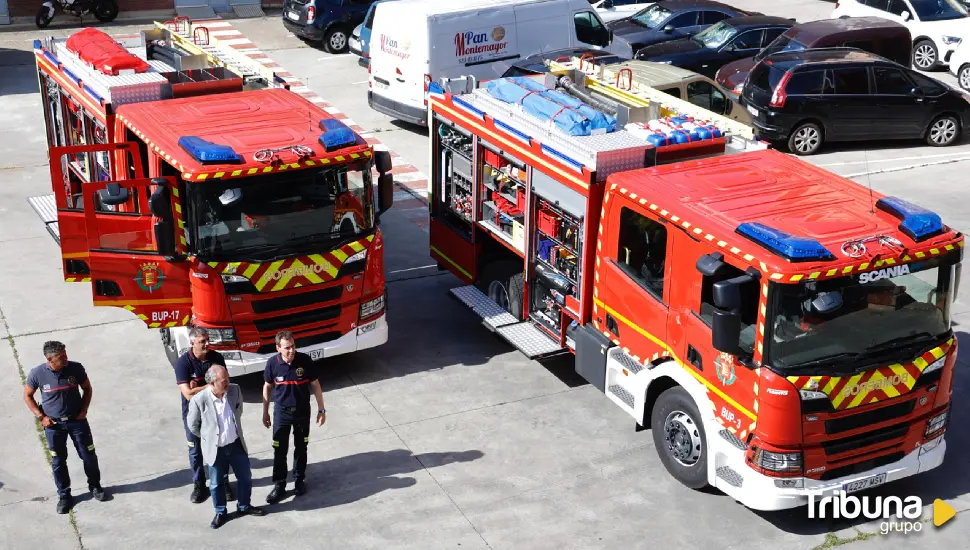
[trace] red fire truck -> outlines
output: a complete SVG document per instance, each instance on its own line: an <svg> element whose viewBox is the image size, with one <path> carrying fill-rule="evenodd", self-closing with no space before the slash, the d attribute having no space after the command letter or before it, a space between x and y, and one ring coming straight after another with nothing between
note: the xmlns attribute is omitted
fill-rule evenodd
<svg viewBox="0 0 970 550"><path fill-rule="evenodd" d="M213 53L183 46L186 38L162 27L144 31L136 38L119 41L91 28L67 37L35 42L35 55L47 129L53 195L30 199L61 247L65 281L91 284L94 306L123 307L160 333L170 362L187 349L189 326L208 328L212 346L224 353L232 376L260 371L275 350L275 335L280 329L293 332L298 349L317 359L382 345L387 339L382 239L377 220L391 205L393 194L389 154L375 151L361 137L313 103L280 86L281 79L245 76L213 63ZM375 198L373 168L380 172Z"/></svg>
<svg viewBox="0 0 970 550"><path fill-rule="evenodd" d="M450 291L483 319L483 324L533 359L574 353L576 371L635 420L637 429L649 428L666 471L689 488L715 487L753 509L776 510L805 505L809 496L863 490L932 469L942 464L957 345L949 318L958 282L965 238L932 212L896 197L887 197L796 158L750 142L730 147L734 136L721 134L705 121L630 107L593 91L577 71L563 87L560 74L497 80L480 84L460 79L434 84L429 109L432 173L430 188L430 249L432 258L466 284ZM657 119L687 136L660 131Z"/></svg>

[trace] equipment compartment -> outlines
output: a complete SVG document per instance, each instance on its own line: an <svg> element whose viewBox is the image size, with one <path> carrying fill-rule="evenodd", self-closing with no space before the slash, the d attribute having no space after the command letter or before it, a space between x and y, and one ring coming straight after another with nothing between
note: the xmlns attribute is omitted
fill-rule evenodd
<svg viewBox="0 0 970 550"><path fill-rule="evenodd" d="M481 224L522 253L525 247L526 180L525 165L515 158L495 150L483 142L479 150L481 162L481 184L480 191L482 198Z"/></svg>
<svg viewBox="0 0 970 550"><path fill-rule="evenodd" d="M558 333L563 317L563 309L567 309L567 297L569 302L578 303L580 299L581 263L582 256L580 235L583 225L579 219L557 207L541 196L537 196L534 255L535 271L532 306L531 310L535 318L550 329ZM573 310L572 315L579 314Z"/></svg>
<svg viewBox="0 0 970 550"><path fill-rule="evenodd" d="M473 182L472 161L473 141L471 136L462 130L451 125L437 116L435 122L437 127L435 135L440 145L440 153L435 166L435 199L444 217L449 224L460 230L466 237L470 238L473 209Z"/></svg>

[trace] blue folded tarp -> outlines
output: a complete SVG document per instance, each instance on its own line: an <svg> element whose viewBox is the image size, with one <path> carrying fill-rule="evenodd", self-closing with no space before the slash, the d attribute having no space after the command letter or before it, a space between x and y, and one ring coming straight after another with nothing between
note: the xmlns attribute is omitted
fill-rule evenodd
<svg viewBox="0 0 970 550"><path fill-rule="evenodd" d="M543 120L550 120L561 130L572 136L588 136L598 130L614 131L616 126L615 118L596 110L570 95L549 88L531 79L520 77L512 77L488 81L487 90L490 95L506 103L521 104L527 112Z"/></svg>

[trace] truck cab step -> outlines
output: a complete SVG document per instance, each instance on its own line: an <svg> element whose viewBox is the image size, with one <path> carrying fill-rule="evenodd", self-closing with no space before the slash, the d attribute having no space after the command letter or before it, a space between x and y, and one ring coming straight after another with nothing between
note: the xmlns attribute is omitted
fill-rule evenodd
<svg viewBox="0 0 970 550"><path fill-rule="evenodd" d="M60 244L59 227L56 203L54 194L40 196L30 197L26 200L40 218L45 227L58 244Z"/></svg>

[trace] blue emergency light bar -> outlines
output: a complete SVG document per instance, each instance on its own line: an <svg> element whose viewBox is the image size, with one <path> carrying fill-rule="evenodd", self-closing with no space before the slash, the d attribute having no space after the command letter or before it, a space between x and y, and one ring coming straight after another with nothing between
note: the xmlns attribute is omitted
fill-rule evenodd
<svg viewBox="0 0 970 550"><path fill-rule="evenodd" d="M319 137L319 141L328 152L356 144L357 140L356 136L352 130L340 121L336 119L325 119L320 121L319 126L325 133Z"/></svg>
<svg viewBox="0 0 970 550"><path fill-rule="evenodd" d="M809 238L795 236L757 222L747 222L738 226L736 232L746 237L765 248L774 252L791 262L798 262L814 260L831 260L836 257L817 241Z"/></svg>
<svg viewBox="0 0 970 550"><path fill-rule="evenodd" d="M225 145L216 144L195 136L183 136L178 141L178 145L182 148L198 161L203 164L222 164L239 163L244 160L230 147Z"/></svg>
<svg viewBox="0 0 970 550"><path fill-rule="evenodd" d="M902 232L917 242L942 233L944 228L940 216L933 212L896 197L886 197L877 200L876 207L902 220L898 227Z"/></svg>

